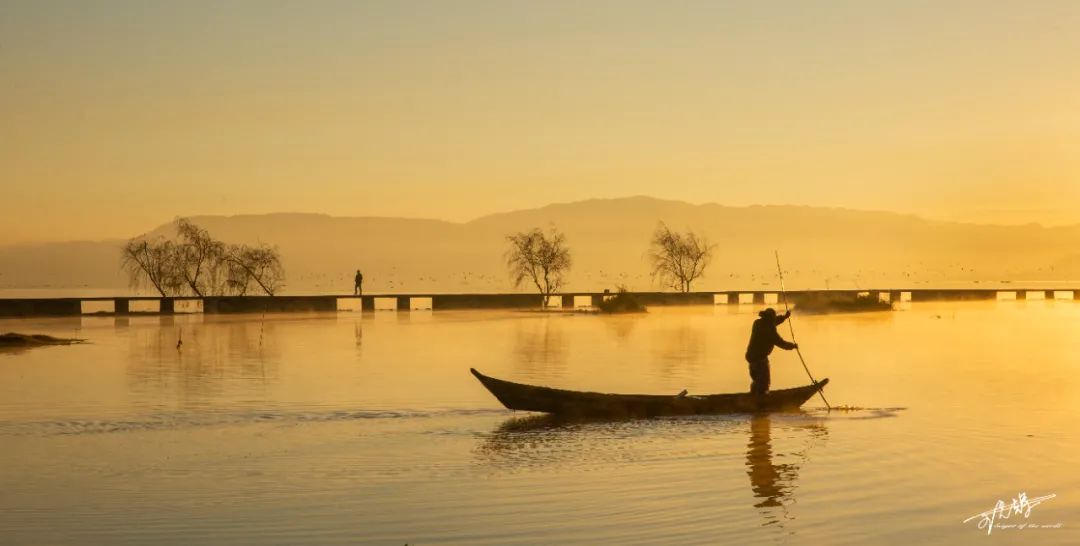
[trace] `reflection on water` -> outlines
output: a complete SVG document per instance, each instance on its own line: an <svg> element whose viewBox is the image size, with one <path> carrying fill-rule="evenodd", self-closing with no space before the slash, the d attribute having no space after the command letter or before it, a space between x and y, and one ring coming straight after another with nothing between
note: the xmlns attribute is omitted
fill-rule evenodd
<svg viewBox="0 0 1080 546"><path fill-rule="evenodd" d="M573 446L581 444L580 428L587 422L579 421L564 421L549 415L530 415L525 417L515 417L502 422L491 432L481 436L482 440L475 449L478 459L484 463L509 468L542 466L573 459Z"/></svg>
<svg viewBox="0 0 1080 546"><path fill-rule="evenodd" d="M1080 408L1080 376L1076 372L1080 303L1053 301L913 304L889 314L797 317L799 338L815 376L831 378L829 401L850 410L827 413L812 402L806 413L570 423L520 414L516 420L467 371L469 367L509 380L583 390L704 393L744 391L747 381L743 353L756 305L654 309L641 316L555 315L502 311L149 317L0 320L0 330L89 338L91 343L0 354L0 542L6 544L473 544L985 544L986 536L960 520L1020 492L1060 495L1031 516L1062 529L993 532L997 543L1080 544L1075 518L1080 479L1074 459L1080 445L1073 431ZM779 352L771 364L777 388L805 384L807 376L793 353Z"/></svg>
<svg viewBox="0 0 1080 546"><path fill-rule="evenodd" d="M662 445L670 451L673 447L670 442L678 442L696 434L714 447L748 430L745 464L755 507L764 519L762 526L780 524L794 518L788 507L794 503L800 466L808 463L810 450L827 439L825 421L803 412L786 414L764 414L639 420L569 419L547 415L511 418L499 424L492 432L483 435L474 453L480 463L510 471L554 465L570 465L580 470L595 464L624 463L647 459L650 446ZM783 443L795 444L786 452L778 452L773 440L773 425L778 419L787 435ZM694 451L695 459L708 455L708 448L696 447Z"/></svg>
<svg viewBox="0 0 1080 546"><path fill-rule="evenodd" d="M755 507L775 507L780 506L789 499L793 491L793 484L797 478L798 468L795 464L774 464L771 440L771 422L768 414L750 418L750 440L747 447L747 462L748 472L755 497L762 499Z"/></svg>
<svg viewBox="0 0 1080 546"><path fill-rule="evenodd" d="M710 439L725 438L738 433L743 416L712 416L627 420L564 418L545 415L509 418L490 432L478 434L482 441L475 448L476 459L481 464L511 472L549 467L567 467L577 472L651 460L660 453L684 453L691 460L715 455L719 446L705 443Z"/></svg>
<svg viewBox="0 0 1080 546"><path fill-rule="evenodd" d="M620 345L624 345L629 342L639 322L645 318L639 314L632 314L628 315L616 315L611 317L607 317L603 322L607 330Z"/></svg>
<svg viewBox="0 0 1080 546"><path fill-rule="evenodd" d="M772 438L773 415L752 415L749 425L749 441L747 445L746 460L747 472L756 502L753 506L758 509L764 520L763 526L772 525L783 526L783 522L794 518L788 506L794 502L800 466L808 461L809 450L816 442L824 440L828 433L823 421L805 424L789 424L789 430L807 433L796 435L796 441L804 442L803 447L789 454L775 453ZM793 459L799 462L777 462Z"/></svg>
<svg viewBox="0 0 1080 546"><path fill-rule="evenodd" d="M167 322L160 327L136 328L129 337L131 357L128 361L127 372L129 388L133 395L146 399L179 399L181 407L191 403L201 403L239 388L249 392L261 392L267 383L277 381L277 370L280 359L279 337L276 333L276 323L272 321L237 321L209 324L194 320L178 323Z"/></svg>
<svg viewBox="0 0 1080 546"><path fill-rule="evenodd" d="M538 319L518 321L514 333L516 363L522 376L558 375L565 366L567 358L567 341L563 333L565 317L543 317Z"/></svg>
<svg viewBox="0 0 1080 546"><path fill-rule="evenodd" d="M705 362L707 356L705 332L701 328L687 322L687 317L682 317L681 323L672 327L661 329L654 332L652 349L653 359L660 375L669 378L679 378L693 376L696 369Z"/></svg>

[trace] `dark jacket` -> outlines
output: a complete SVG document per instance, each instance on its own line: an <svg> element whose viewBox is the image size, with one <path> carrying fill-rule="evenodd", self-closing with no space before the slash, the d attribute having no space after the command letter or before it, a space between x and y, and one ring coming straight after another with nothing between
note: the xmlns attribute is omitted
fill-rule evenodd
<svg viewBox="0 0 1080 546"><path fill-rule="evenodd" d="M794 349L796 345L781 338L776 327L781 324L787 319L786 315L764 316L754 321L751 335L746 354L747 361L758 361L768 357L775 346L788 350Z"/></svg>

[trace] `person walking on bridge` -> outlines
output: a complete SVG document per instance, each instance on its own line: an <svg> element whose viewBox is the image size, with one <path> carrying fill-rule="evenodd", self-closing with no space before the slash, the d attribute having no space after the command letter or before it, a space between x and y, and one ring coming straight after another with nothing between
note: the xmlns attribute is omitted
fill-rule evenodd
<svg viewBox="0 0 1080 546"><path fill-rule="evenodd" d="M362 288L363 276L359 269L357 270L354 278L354 295L362 296Z"/></svg>

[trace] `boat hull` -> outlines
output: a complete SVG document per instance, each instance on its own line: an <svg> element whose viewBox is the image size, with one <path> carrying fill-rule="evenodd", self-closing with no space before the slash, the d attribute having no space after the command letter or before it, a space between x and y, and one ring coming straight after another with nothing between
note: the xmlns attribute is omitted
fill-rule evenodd
<svg viewBox="0 0 1080 546"><path fill-rule="evenodd" d="M720 394L697 396L618 394L573 391L509 382L484 375L474 369L469 370L507 409L540 412L564 416L599 417L646 417L746 413L791 410L796 409L820 391L829 382L827 378L808 386L772 391L761 397L748 393Z"/></svg>

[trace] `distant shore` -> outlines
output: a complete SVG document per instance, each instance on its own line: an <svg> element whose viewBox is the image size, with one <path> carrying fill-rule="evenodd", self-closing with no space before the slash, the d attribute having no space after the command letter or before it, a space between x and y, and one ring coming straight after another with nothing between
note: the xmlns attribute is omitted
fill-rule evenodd
<svg viewBox="0 0 1080 546"><path fill-rule="evenodd" d="M393 311L468 309L542 309L542 296L535 293L408 293L351 295L346 293L315 295L177 297L128 296L51 298L0 298L0 316L58 316L199 313L214 314L284 312ZM801 301L853 302L863 297L885 302L924 301L1050 300L1075 300L1080 298L1080 282L1075 289L1069 286L1037 287L1019 285L1002 288L901 288L853 290L790 290L785 295L776 290L740 290L677 292L627 292L643 306L752 304L757 305L778 305L786 302L797 307ZM569 292L552 295L549 307L568 309L600 307L607 299L615 297L614 292Z"/></svg>
<svg viewBox="0 0 1080 546"><path fill-rule="evenodd" d="M0 299L97 298L160 298L159 294L146 290L134 291L126 287L54 286L41 286L19 287L0 285ZM901 286L904 291L917 290L977 289L996 290L1066 290L1080 289L1080 279L1072 280L1007 280L985 281L924 281L888 283L876 286ZM382 296L394 296L400 294L420 294L433 295L470 293L483 294L510 292L509 288L496 286L475 288L471 290L449 289L417 289L389 287L365 283L365 295ZM735 283L731 286L717 287L705 285L696 291L721 293L730 292L778 291L779 283L759 283L755 285ZM312 286L303 286L294 288L287 288L278 294L284 296L319 296L348 292L350 286L342 286L340 291ZM871 290L848 283L834 283L829 287L814 285L808 286L789 282L788 289L793 292L804 291L866 291ZM603 292L605 287L585 287L567 292L586 294ZM646 289L640 292L650 292Z"/></svg>

